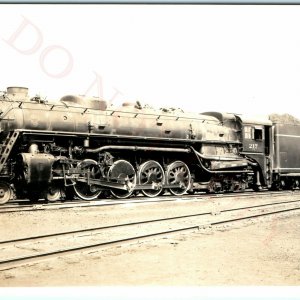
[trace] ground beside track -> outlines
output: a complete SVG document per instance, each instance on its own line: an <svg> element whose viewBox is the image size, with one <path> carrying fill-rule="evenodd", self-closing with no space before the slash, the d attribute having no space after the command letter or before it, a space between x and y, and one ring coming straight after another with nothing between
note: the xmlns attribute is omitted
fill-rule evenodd
<svg viewBox="0 0 300 300"><path fill-rule="evenodd" d="M1 286L51 286L90 285L235 285L300 285L300 216L292 215L286 218L274 219L265 218L250 225L247 221L221 231L208 229L195 233L158 239L137 244L122 246L91 253L79 254L46 260L35 265L8 270L0 272ZM78 229L78 223L92 225L96 222L107 222L108 215L102 211L76 210L69 212L48 212L33 214L20 213L10 216L10 222L5 218L5 227L0 230L12 232L18 230L22 233L33 234L33 223L39 230L48 231L50 227L57 230L60 225L74 227L75 220ZM121 208L115 208L114 221L118 221ZM137 207L129 207L127 211L136 212ZM154 206L149 206L150 211Z"/></svg>

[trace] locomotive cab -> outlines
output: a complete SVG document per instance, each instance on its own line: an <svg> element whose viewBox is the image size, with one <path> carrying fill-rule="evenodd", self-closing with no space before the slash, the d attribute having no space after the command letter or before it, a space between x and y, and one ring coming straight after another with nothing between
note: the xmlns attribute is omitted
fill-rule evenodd
<svg viewBox="0 0 300 300"><path fill-rule="evenodd" d="M242 123L242 150L241 154L245 155L250 161L258 166L253 165L254 173L255 171L254 182L255 188L259 188L263 186L271 187L272 153L273 150L271 146L272 144L271 136L272 138L272 122L267 118L248 118L244 116L238 116Z"/></svg>

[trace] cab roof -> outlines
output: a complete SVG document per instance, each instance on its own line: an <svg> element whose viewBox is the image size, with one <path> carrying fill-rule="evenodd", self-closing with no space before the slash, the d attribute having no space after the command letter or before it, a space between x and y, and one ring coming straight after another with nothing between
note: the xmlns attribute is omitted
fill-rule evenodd
<svg viewBox="0 0 300 300"><path fill-rule="evenodd" d="M241 120L243 124L247 124L264 125L270 126L273 124L271 120L270 120L268 116L250 115L238 115L238 114L235 116Z"/></svg>

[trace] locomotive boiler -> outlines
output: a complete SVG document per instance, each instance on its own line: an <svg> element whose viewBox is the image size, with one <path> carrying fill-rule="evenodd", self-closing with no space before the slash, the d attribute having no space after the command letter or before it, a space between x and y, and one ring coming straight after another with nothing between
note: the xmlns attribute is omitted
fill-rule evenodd
<svg viewBox="0 0 300 300"><path fill-rule="evenodd" d="M142 106L138 103L125 103L119 108L108 107L105 100L68 95L61 98L59 102L48 102L38 97L29 98L27 88L11 87L0 97L0 136L1 140L0 165L0 203L4 203L14 198L28 198L33 201L42 198L52 201L75 198L89 200L111 196L123 199L141 193L151 198L167 191L175 195L200 191L212 192L229 191L242 191L249 187L255 189L278 186L282 180L280 171L273 172L273 158L275 154L273 144L274 129L270 120L251 120L239 115L210 112L200 114L194 113L185 113L179 110L167 109L157 110Z"/></svg>

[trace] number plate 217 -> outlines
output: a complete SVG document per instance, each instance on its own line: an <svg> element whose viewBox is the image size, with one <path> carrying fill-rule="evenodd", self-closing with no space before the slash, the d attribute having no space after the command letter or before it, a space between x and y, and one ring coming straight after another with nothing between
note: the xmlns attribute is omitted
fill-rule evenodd
<svg viewBox="0 0 300 300"><path fill-rule="evenodd" d="M250 143L252 144L249 144L249 149L254 150L258 150L258 144L254 143Z"/></svg>

